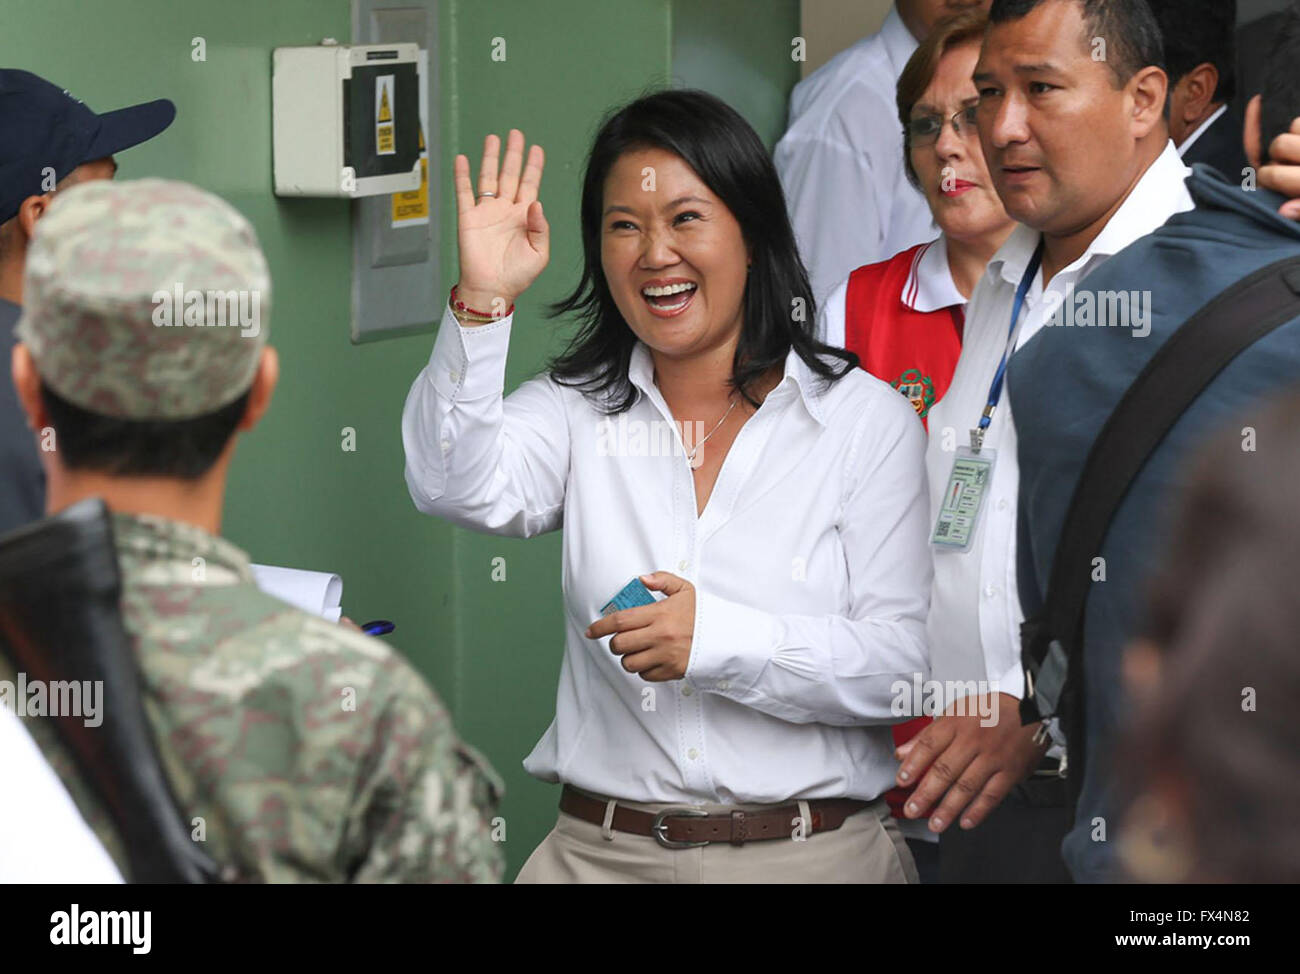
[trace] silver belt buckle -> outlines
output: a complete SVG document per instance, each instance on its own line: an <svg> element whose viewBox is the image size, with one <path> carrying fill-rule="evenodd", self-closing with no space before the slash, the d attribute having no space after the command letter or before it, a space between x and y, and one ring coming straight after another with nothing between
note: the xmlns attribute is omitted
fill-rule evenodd
<svg viewBox="0 0 1300 974"><path fill-rule="evenodd" d="M671 840L667 837L667 826L663 819L670 817L680 816L699 817L708 817L709 813L703 810L689 807L671 807L662 810L656 814L651 826L651 832L656 841L663 847L671 849L683 849L704 846L710 844L709 840L689 842L682 842Z"/></svg>

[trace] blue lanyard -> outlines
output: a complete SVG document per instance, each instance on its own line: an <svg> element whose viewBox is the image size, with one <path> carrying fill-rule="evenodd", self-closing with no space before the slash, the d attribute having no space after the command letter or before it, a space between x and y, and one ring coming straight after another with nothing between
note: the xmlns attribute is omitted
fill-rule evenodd
<svg viewBox="0 0 1300 974"><path fill-rule="evenodd" d="M990 387L987 402L976 429L971 431L972 448L976 453L981 449L984 433L990 426L993 413L1000 401L1007 367L1024 302L1041 265L1044 248L1041 238L1039 244L1028 265L1016 292L1012 309L1007 343Z"/></svg>

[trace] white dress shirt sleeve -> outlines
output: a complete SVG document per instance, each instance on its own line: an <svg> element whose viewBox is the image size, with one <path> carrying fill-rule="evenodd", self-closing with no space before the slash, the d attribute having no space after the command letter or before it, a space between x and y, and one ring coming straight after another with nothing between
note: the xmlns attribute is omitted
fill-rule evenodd
<svg viewBox="0 0 1300 974"><path fill-rule="evenodd" d="M1017 660L1000 675L995 674L991 675L997 682L997 692L1007 694L1018 699L1023 698L1024 690L1024 675L1022 664Z"/></svg>
<svg viewBox="0 0 1300 974"><path fill-rule="evenodd" d="M405 477L411 498L418 510L482 532L527 538L561 526L569 458L569 428L560 389L547 375L529 380L508 397L503 397L508 346L513 315L481 326L463 327L447 308L429 362L413 382L402 413L402 437L406 460Z"/></svg>
<svg viewBox="0 0 1300 974"><path fill-rule="evenodd" d="M852 601L845 615L814 616L772 613L736 603L697 589L694 637L686 679L698 687L786 721L844 726L893 724L903 719L894 709L898 680L912 688L915 675L928 679L925 627L931 572L927 530L928 508L923 474L925 443L924 431L909 403L884 386L866 411L857 443L846 465L839 527Z"/></svg>

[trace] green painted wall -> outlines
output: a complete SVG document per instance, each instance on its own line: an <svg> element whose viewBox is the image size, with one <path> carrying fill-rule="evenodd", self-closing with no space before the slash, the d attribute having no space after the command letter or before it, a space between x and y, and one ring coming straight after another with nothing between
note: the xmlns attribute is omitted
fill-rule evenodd
<svg viewBox="0 0 1300 974"><path fill-rule="evenodd" d="M350 220L346 201L278 199L271 192L270 52L273 47L351 38L348 0L4 0L0 37L0 65L25 68L63 85L99 112L164 95L178 104L178 119L163 136L119 156L120 178L162 176L192 181L228 199L254 222L275 280L269 337L281 355L282 380L268 417L238 448L227 500L224 533L260 561L339 571L345 578L345 611L354 618L389 617L400 627L391 638L431 680L452 709L462 735L484 751L507 781L506 819L511 877L554 822L557 789L528 778L519 764L551 719L562 644L558 535L524 542L477 536L416 513L403 486L399 418L406 391L431 349L432 334L353 345L349 339ZM788 50L799 20L796 0L442 0L439 22L442 172L448 175L457 150L477 158L485 134L518 127L548 150L543 197L554 234L551 265L519 305L507 382L511 388L535 373L561 342L568 326L542 318L541 308L574 285L579 267L578 192L584 155L600 118L610 107L670 80L711 90L737 105L771 145L782 131L787 95L798 76ZM441 214L443 286L454 281L455 213ZM341 450L343 428L356 430L356 452ZM206 62L192 61L192 39L206 41ZM492 581L493 558L505 558L506 581ZM497 36L507 42L504 62L490 57Z"/></svg>
<svg viewBox="0 0 1300 974"><path fill-rule="evenodd" d="M799 0L672 0L672 78L677 85L702 88L726 100L748 120L771 150L785 130L789 93L801 77L800 64L792 59L792 41L801 34Z"/></svg>

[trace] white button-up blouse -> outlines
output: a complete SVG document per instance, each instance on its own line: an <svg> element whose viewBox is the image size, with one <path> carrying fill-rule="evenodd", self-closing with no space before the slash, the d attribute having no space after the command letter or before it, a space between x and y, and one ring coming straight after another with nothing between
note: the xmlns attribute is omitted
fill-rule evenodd
<svg viewBox="0 0 1300 974"><path fill-rule="evenodd" d="M566 641L553 722L523 764L534 776L637 802L770 802L823 797L874 798L892 786L897 767L889 726L913 711L911 688L928 677L924 629L931 575L922 427L910 405L887 386L858 369L828 386L792 351L782 380L736 435L703 513L697 516L693 476L669 409L654 382L650 350L638 342L628 375L638 394L628 411L609 417L574 389L541 375L502 395L512 316L483 326L463 327L447 309L429 361L411 386L402 416L406 484L417 509L479 531L523 538L562 528ZM691 580L697 591L694 637L685 679L651 684L624 670L608 641L582 635L606 603L632 578L660 569Z"/></svg>

